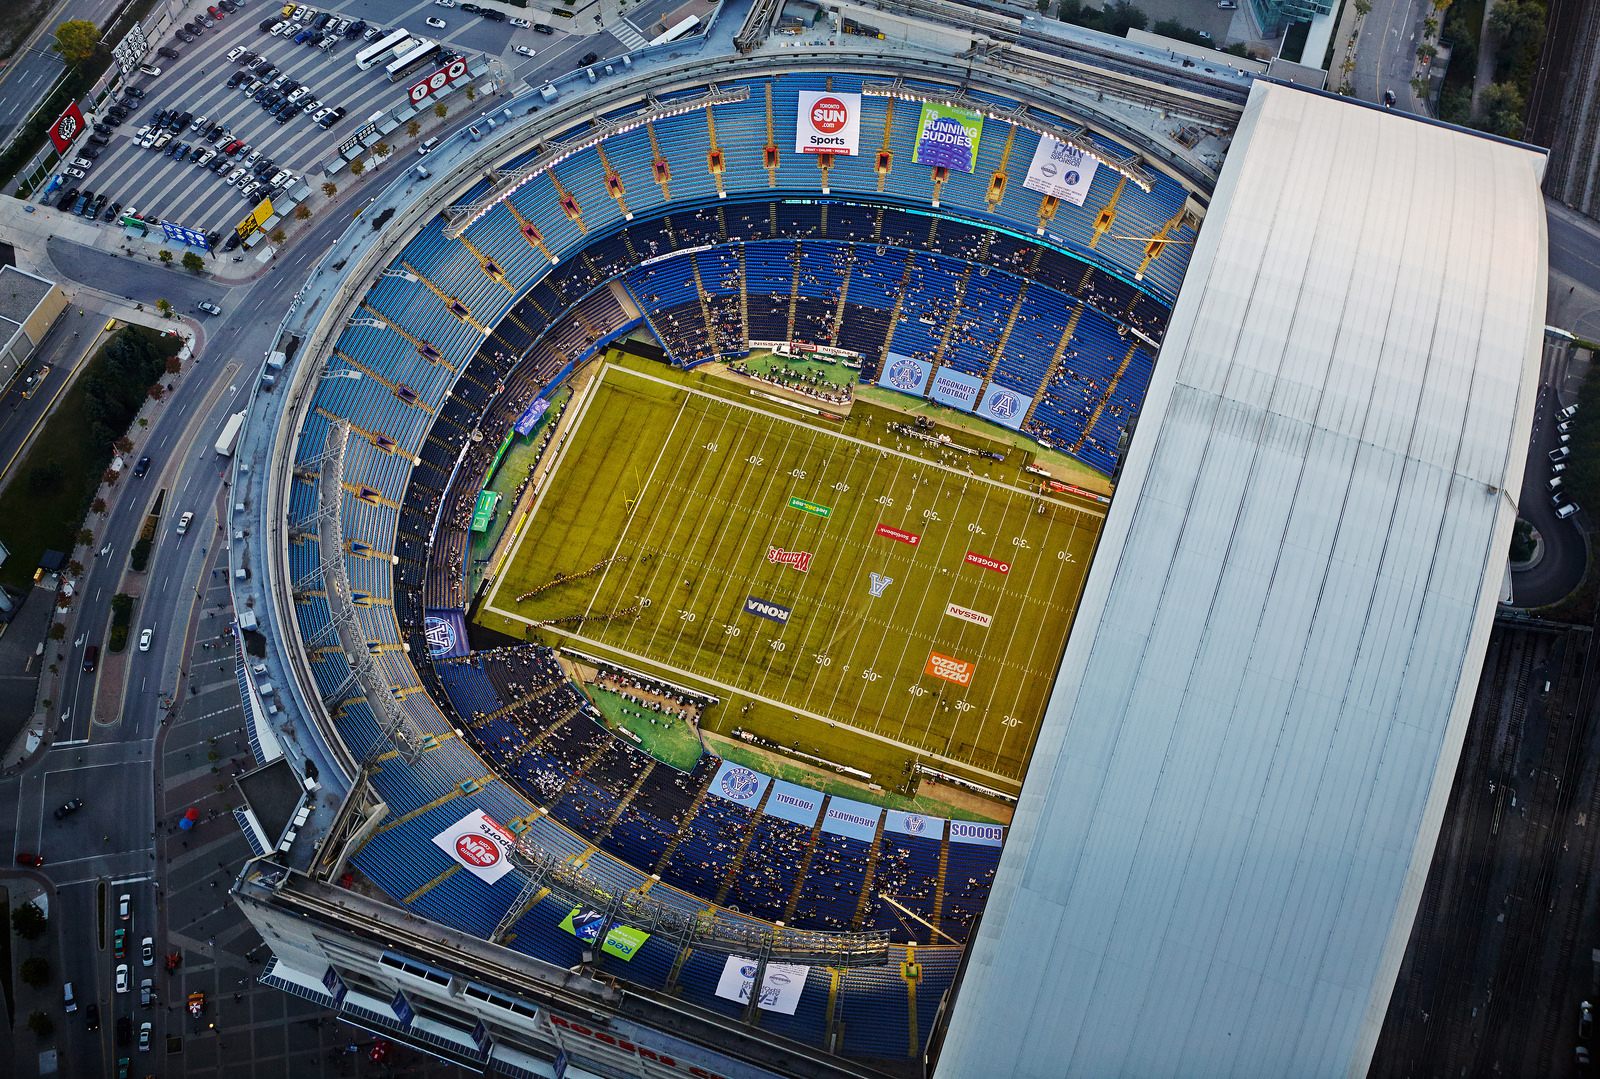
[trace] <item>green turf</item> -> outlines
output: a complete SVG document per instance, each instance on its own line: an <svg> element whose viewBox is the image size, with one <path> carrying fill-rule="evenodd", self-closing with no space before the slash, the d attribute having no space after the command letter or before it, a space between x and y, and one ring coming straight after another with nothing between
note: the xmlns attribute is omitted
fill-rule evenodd
<svg viewBox="0 0 1600 1079"><path fill-rule="evenodd" d="M616 693L593 684L584 685L584 692L600 710L609 726L626 728L638 736L646 751L658 761L684 772L691 771L702 754L702 747L698 738L685 721L662 714L652 713L636 707Z"/></svg>
<svg viewBox="0 0 1600 1079"><path fill-rule="evenodd" d="M1014 452L1003 465L894 435L884 428L893 413L858 405L841 425L806 416L720 379L686 378L664 369L606 366L587 394L573 401L575 428L479 617L487 626L617 657L724 698L702 725L711 732L741 727L785 746L868 771L887 789L902 785L908 762L917 758L1007 790L1020 783L1101 522L1097 512L1037 493ZM967 686L926 673L932 651L972 665ZM745 612L749 597L792 610L786 625ZM987 629L946 614L950 602L993 618ZM811 555L806 572L772 560L772 548ZM875 534L879 523L921 536L916 546ZM968 550L1010 565L1008 574L965 562ZM877 598L868 589L873 572L893 580ZM791 506L791 498L829 508L826 517Z"/></svg>

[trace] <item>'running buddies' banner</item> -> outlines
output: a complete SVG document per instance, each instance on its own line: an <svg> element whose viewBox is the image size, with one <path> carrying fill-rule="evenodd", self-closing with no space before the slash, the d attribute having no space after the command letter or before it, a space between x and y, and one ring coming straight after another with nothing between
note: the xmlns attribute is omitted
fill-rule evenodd
<svg viewBox="0 0 1600 1079"><path fill-rule="evenodd" d="M713 778L708 789L708 793L753 809L758 805L770 782L770 777L725 760Z"/></svg>
<svg viewBox="0 0 1600 1079"><path fill-rule="evenodd" d="M969 173L974 171L983 125L983 117L975 112L930 102L923 102L914 155L914 162L931 167L941 167Z"/></svg>

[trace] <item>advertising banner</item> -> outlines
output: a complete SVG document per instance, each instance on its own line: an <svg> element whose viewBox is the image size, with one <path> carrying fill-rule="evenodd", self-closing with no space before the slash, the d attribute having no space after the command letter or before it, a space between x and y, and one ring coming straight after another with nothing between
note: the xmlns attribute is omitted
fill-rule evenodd
<svg viewBox="0 0 1600 1079"><path fill-rule="evenodd" d="M844 836L867 843L872 843L883 811L880 807L835 795L829 799L822 826L822 832Z"/></svg>
<svg viewBox="0 0 1600 1079"><path fill-rule="evenodd" d="M821 807L823 796L818 792L781 780L774 780L772 792L765 806L765 813L810 829L815 826Z"/></svg>
<svg viewBox="0 0 1600 1079"><path fill-rule="evenodd" d="M424 628L430 659L445 659L468 655L470 650L463 612L460 608L429 608L425 610Z"/></svg>
<svg viewBox="0 0 1600 1079"><path fill-rule="evenodd" d="M166 239L170 242L183 244L209 250L209 242L205 232L164 220L159 223Z"/></svg>
<svg viewBox="0 0 1600 1079"><path fill-rule="evenodd" d="M475 533L481 533L486 531L492 522L501 500L501 494L490 490L482 490L477 496L471 521L470 530Z"/></svg>
<svg viewBox="0 0 1600 1079"><path fill-rule="evenodd" d="M906 355L889 352L884 367L878 381L878 385L901 392L919 396L923 395L931 369L929 364Z"/></svg>
<svg viewBox="0 0 1600 1079"><path fill-rule="evenodd" d="M415 1018L415 1012L403 989L397 989L390 1006L396 1018L403 1028L409 1029Z"/></svg>
<svg viewBox="0 0 1600 1079"><path fill-rule="evenodd" d="M931 399L969 413L974 407L983 381L980 377L949 368L935 373L928 395Z"/></svg>
<svg viewBox="0 0 1600 1079"><path fill-rule="evenodd" d="M920 544L920 534L914 533L881 523L875 528L875 535L891 539L913 546Z"/></svg>
<svg viewBox="0 0 1600 1079"><path fill-rule="evenodd" d="M1004 575L1009 574L1011 567L1010 563L976 552L968 550L963 558L966 563L986 568Z"/></svg>
<svg viewBox="0 0 1600 1079"><path fill-rule="evenodd" d="M336 1006L342 1005L348 993L348 987L335 967L330 965L323 975L322 984L334 1001Z"/></svg>
<svg viewBox="0 0 1600 1079"><path fill-rule="evenodd" d="M1005 829L1002 825L972 822L951 819L950 824L949 842L994 847L999 847L1003 844Z"/></svg>
<svg viewBox="0 0 1600 1079"><path fill-rule="evenodd" d="M974 663L931 650L923 673L963 686L969 686L975 669Z"/></svg>
<svg viewBox="0 0 1600 1079"><path fill-rule="evenodd" d="M650 937L649 933L626 925L612 924L600 949L605 953L630 961L641 946ZM587 908L574 907L560 924L560 928L590 944L594 943L604 922L604 915L599 911Z"/></svg>
<svg viewBox="0 0 1600 1079"><path fill-rule="evenodd" d="M984 119L976 112L924 101L919 122L914 155L914 162L931 167L944 167L952 170L970 173L974 171Z"/></svg>
<svg viewBox="0 0 1600 1079"><path fill-rule="evenodd" d="M49 129L49 136L54 147L58 154L65 154L76 137L81 134L86 125L84 117L77 101L72 101Z"/></svg>
<svg viewBox="0 0 1600 1079"><path fill-rule="evenodd" d="M788 500L788 507L824 518L831 518L831 507L821 505L806 499L796 496L791 496Z"/></svg>
<svg viewBox="0 0 1600 1079"><path fill-rule="evenodd" d="M979 626L987 628L992 624L992 618L990 614L978 611L953 603L947 604L946 615Z"/></svg>
<svg viewBox="0 0 1600 1079"><path fill-rule="evenodd" d="M860 94L823 91L799 91L797 109L796 153L851 155L858 154L860 125Z"/></svg>
<svg viewBox="0 0 1600 1079"><path fill-rule="evenodd" d="M754 809L758 805L770 782L770 777L725 760L713 778L707 793Z"/></svg>
<svg viewBox="0 0 1600 1079"><path fill-rule="evenodd" d="M792 613L791 609L754 596L747 596L743 609L744 613L786 625Z"/></svg>
<svg viewBox="0 0 1600 1079"><path fill-rule="evenodd" d="M795 1015L809 972L809 967L790 964L768 963L764 970L758 1008L788 1015ZM716 996L742 1003L749 1003L758 965L755 960L737 956L729 956L715 991Z"/></svg>
<svg viewBox="0 0 1600 1079"><path fill-rule="evenodd" d="M235 226L235 230L241 239L245 239L265 226L266 222L274 215L274 207L269 197L259 203Z"/></svg>
<svg viewBox="0 0 1600 1079"><path fill-rule="evenodd" d="M429 96L437 93L468 76L468 66L466 60L458 58L426 76L409 88L408 95L410 102L414 105L419 104Z"/></svg>
<svg viewBox="0 0 1600 1079"><path fill-rule="evenodd" d="M531 432L541 416L547 411L549 404L548 400L540 397L530 404L517 419L514 424L514 429L519 436L527 436Z"/></svg>
<svg viewBox="0 0 1600 1079"><path fill-rule="evenodd" d="M806 551L789 551L779 547L769 546L766 558L769 563L775 565L786 565L803 573L808 571L814 553Z"/></svg>
<svg viewBox="0 0 1600 1079"><path fill-rule="evenodd" d="M510 833L481 810L474 810L434 837L433 843L485 883L494 884L512 869L509 854L515 842Z"/></svg>
<svg viewBox="0 0 1600 1079"><path fill-rule="evenodd" d="M943 840L945 819L893 810L885 810L884 831L904 835L918 837L938 842Z"/></svg>
<svg viewBox="0 0 1600 1079"><path fill-rule="evenodd" d="M1033 399L997 383L991 383L976 411L983 418L1013 429L1020 429Z"/></svg>
<svg viewBox="0 0 1600 1079"><path fill-rule="evenodd" d="M1023 187L1079 206L1083 205L1099 165L1095 159L1084 154L1082 150L1049 136L1041 136L1030 163Z"/></svg>
<svg viewBox="0 0 1600 1079"><path fill-rule="evenodd" d="M113 46L112 53L123 75L131 75L150 49L150 44L140 22L135 21L123 39Z"/></svg>

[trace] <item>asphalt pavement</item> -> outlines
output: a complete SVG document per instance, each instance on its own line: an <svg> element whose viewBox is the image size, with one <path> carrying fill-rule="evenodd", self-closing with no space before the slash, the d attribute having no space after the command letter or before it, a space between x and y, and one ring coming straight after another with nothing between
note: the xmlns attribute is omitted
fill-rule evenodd
<svg viewBox="0 0 1600 1079"><path fill-rule="evenodd" d="M1416 98L1409 85L1418 71L1416 54L1424 19L1433 12L1430 0L1371 0L1372 8L1365 17L1355 51L1356 68L1350 77L1356 97L1371 102L1381 102L1385 91L1393 91L1396 96L1396 108L1402 111L1427 115L1424 103Z"/></svg>

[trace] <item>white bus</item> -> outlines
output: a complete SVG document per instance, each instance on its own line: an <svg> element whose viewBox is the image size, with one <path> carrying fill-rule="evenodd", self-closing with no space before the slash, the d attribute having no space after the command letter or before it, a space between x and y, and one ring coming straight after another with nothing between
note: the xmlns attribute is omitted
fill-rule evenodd
<svg viewBox="0 0 1600 1079"><path fill-rule="evenodd" d="M653 46L675 41L692 33L700 26L700 17L691 15L685 18L652 39L649 44Z"/></svg>
<svg viewBox="0 0 1600 1079"><path fill-rule="evenodd" d="M371 44L362 49L356 56L357 67L362 70L368 70L394 50L400 44L409 39L409 32L403 29L397 29L382 36Z"/></svg>
<svg viewBox="0 0 1600 1079"><path fill-rule="evenodd" d="M403 47L395 53L396 57L386 68L387 78L392 82L398 81L425 66L435 59L439 50L438 43L425 39L416 39L411 46Z"/></svg>

